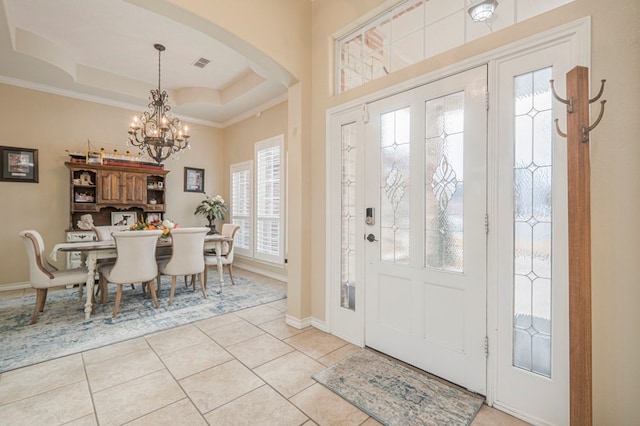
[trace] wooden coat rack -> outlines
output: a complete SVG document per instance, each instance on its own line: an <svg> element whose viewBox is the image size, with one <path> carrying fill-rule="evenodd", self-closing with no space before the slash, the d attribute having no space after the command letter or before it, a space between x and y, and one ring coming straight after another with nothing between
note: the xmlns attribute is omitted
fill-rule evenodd
<svg viewBox="0 0 640 426"><path fill-rule="evenodd" d="M567 99L561 98L556 94L552 79L550 82L554 98L567 105L567 132L563 133L555 119L557 133L567 139L568 183L569 280L569 332L570 354L570 425L592 425L592 357L591 270L590 171L589 148L590 133L599 123L603 116L606 101L602 100L599 115L593 125L589 124L589 105L599 99L603 94L605 80L601 80L601 87L597 96L589 100L589 90L588 67L577 66L566 74L566 85Z"/></svg>

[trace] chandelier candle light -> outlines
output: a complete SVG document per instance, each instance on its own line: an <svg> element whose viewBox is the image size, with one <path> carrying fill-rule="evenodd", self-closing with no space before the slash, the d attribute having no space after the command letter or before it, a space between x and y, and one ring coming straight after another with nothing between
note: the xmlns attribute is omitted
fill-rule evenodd
<svg viewBox="0 0 640 426"><path fill-rule="evenodd" d="M140 119L135 116L129 130L129 143L149 155L158 165L172 155L177 159L177 153L186 148L190 148L188 130L187 126L183 126L179 119L171 117L171 108L168 102L168 94L161 90L161 53L166 48L160 44L154 44L154 48L158 51L158 88L151 90L149 111L144 112Z"/></svg>

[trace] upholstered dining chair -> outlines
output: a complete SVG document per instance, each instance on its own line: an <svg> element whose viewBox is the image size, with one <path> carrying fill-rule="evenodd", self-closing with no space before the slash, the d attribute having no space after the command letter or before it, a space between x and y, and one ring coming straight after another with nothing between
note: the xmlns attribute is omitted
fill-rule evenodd
<svg viewBox="0 0 640 426"><path fill-rule="evenodd" d="M101 276L100 285L103 299L107 295L107 283L118 284L112 317L116 318L121 298L123 285L139 282L148 285L155 307L159 307L156 295L154 281L158 272L156 258L156 247L158 239L163 231L157 230L149 231L117 231L112 233L116 246L117 257L115 263L102 265L98 267Z"/></svg>
<svg viewBox="0 0 640 426"><path fill-rule="evenodd" d="M161 275L167 275L171 276L172 280L169 301L168 305L171 306L174 298L177 276L185 276L196 275L200 283L200 287L204 298L206 298L206 291L203 279L203 275L205 267L203 256L205 238L210 229L207 227L194 227L192 228L177 228L171 230L172 246L172 254L170 258L162 260L158 263L158 277L157 275L158 288L160 288ZM193 285L195 291L195 281Z"/></svg>
<svg viewBox="0 0 640 426"><path fill-rule="evenodd" d="M222 247L221 259L223 266L227 266L231 282L235 285L232 266L234 259L234 240L230 242L223 242ZM206 266L204 275L205 283L207 282L209 266L217 266L218 262L217 255L213 252L207 252L204 256L204 261ZM221 232L221 235L234 239L237 232L241 226L232 224L223 224Z"/></svg>
<svg viewBox="0 0 640 426"><path fill-rule="evenodd" d="M96 236L97 241L108 241L113 240L112 233L129 229L129 227L125 225L104 226L93 226L92 230ZM115 260L111 259L99 259L98 262L99 265L112 263L111 264L115 263ZM95 291L96 296L100 295L101 286L97 285ZM105 297L101 297L102 303L104 303ZM135 285L131 284L131 288L133 289ZM99 273L99 267L98 270ZM144 287L143 290L144 293Z"/></svg>
<svg viewBox="0 0 640 426"><path fill-rule="evenodd" d="M65 270L59 270L48 262L44 253L44 243L40 234L34 230L24 230L19 233L23 240L28 254L30 267L29 272L29 278L31 286L36 290L36 304L34 313L31 320L31 324L34 324L37 320L39 312L43 312L49 288L74 284L83 285L86 283L88 271L85 267Z"/></svg>

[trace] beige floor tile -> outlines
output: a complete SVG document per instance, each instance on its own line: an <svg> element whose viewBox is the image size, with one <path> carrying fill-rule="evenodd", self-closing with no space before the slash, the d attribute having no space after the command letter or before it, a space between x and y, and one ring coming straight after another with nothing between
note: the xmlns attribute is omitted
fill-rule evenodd
<svg viewBox="0 0 640 426"><path fill-rule="evenodd" d="M93 393L149 374L164 369L164 365L156 354L151 348L147 347L139 351L125 354L102 363L96 363L86 366L86 374Z"/></svg>
<svg viewBox="0 0 640 426"><path fill-rule="evenodd" d="M287 398L316 383L311 377L314 373L324 370L324 366L311 358L298 351L296 351L276 359L257 368L253 371L275 389Z"/></svg>
<svg viewBox="0 0 640 426"><path fill-rule="evenodd" d="M506 413L485 405L484 404L470 425L472 426L522 426L529 424Z"/></svg>
<svg viewBox="0 0 640 426"><path fill-rule="evenodd" d="M257 327L243 320L236 322L207 331L206 334L208 335L224 348L258 336L259 335L264 334L264 331Z"/></svg>
<svg viewBox="0 0 640 426"><path fill-rule="evenodd" d="M255 325L257 325L276 319L280 319L284 320L285 313L266 305L261 305L236 312L236 315Z"/></svg>
<svg viewBox="0 0 640 426"><path fill-rule="evenodd" d="M360 426L382 426L382 423L378 422L378 421L371 417L370 417Z"/></svg>
<svg viewBox="0 0 640 426"><path fill-rule="evenodd" d="M290 345L315 359L317 359L347 344L347 342L339 338L321 331L315 328L309 327L306 331L290 338L285 339L284 342Z"/></svg>
<svg viewBox="0 0 640 426"><path fill-rule="evenodd" d="M269 306L281 312L282 312L286 313L287 307L287 298L268 303L267 306Z"/></svg>
<svg viewBox="0 0 640 426"><path fill-rule="evenodd" d="M318 424L311 420L309 420L302 425L303 426L315 426Z"/></svg>
<svg viewBox="0 0 640 426"><path fill-rule="evenodd" d="M269 361L273 360L294 350L291 346L288 345L268 334L263 334L252 339L227 347L227 350L236 358L248 367L252 369Z"/></svg>
<svg viewBox="0 0 640 426"><path fill-rule="evenodd" d="M271 321L260 324L259 327L270 334L281 340L294 336L303 332L307 329L299 329L290 326L285 323L284 319L276 319Z"/></svg>
<svg viewBox="0 0 640 426"><path fill-rule="evenodd" d="M212 410L237 398L252 390L261 386L265 383L250 370L245 367L236 360L233 360L226 363L191 376L180 381L181 385L192 401L201 413L205 414Z"/></svg>
<svg viewBox="0 0 640 426"><path fill-rule="evenodd" d="M9 404L0 406L0 423L6 425L48 425L63 424L84 417L93 413L89 389L85 381L80 381L53 389Z"/></svg>
<svg viewBox="0 0 640 426"><path fill-rule="evenodd" d="M101 364L112 358L117 357L149 348L149 346L143 337L128 340L85 352L81 353L86 366L94 364Z"/></svg>
<svg viewBox="0 0 640 426"><path fill-rule="evenodd" d="M359 351L361 348L355 345L349 343L344 346L318 359L319 362L326 366L330 366L346 358L354 353Z"/></svg>
<svg viewBox="0 0 640 426"><path fill-rule="evenodd" d="M81 381L86 381L81 355L77 354L2 373L0 377L0 401L5 404L38 394L62 387L69 384Z"/></svg>
<svg viewBox="0 0 640 426"><path fill-rule="evenodd" d="M359 425L365 421L369 416L354 406L319 384L315 384L289 399L289 400L313 420L320 425Z"/></svg>
<svg viewBox="0 0 640 426"><path fill-rule="evenodd" d="M241 321L242 319L233 313L228 314L220 315L208 319L195 322L194 325L206 333L214 329L224 326L228 325L235 322Z"/></svg>
<svg viewBox="0 0 640 426"><path fill-rule="evenodd" d="M100 426L111 425L119 425L138 418L182 399L186 396L176 381L165 369L140 378L97 392L93 393L94 406Z"/></svg>
<svg viewBox="0 0 640 426"><path fill-rule="evenodd" d="M265 385L253 391L248 393L237 399L212 411L205 416L210 425L234 425L238 426L247 425L299 425L305 422L308 418L299 410L271 388Z"/></svg>
<svg viewBox="0 0 640 426"><path fill-rule="evenodd" d="M221 364L231 360L233 356L219 345L211 340L177 351L161 356L161 359L176 379L181 379Z"/></svg>
<svg viewBox="0 0 640 426"><path fill-rule="evenodd" d="M98 424L94 414L92 411L92 414L88 415L67 423L65 423L65 426L97 426Z"/></svg>
<svg viewBox="0 0 640 426"><path fill-rule="evenodd" d="M155 333L146 337L146 339L150 346L160 355L166 354L192 346L209 340L208 336L198 328L195 326L190 324L188 325L174 328Z"/></svg>
<svg viewBox="0 0 640 426"><path fill-rule="evenodd" d="M182 426L197 426L199 425L206 426L207 423L199 412L189 399L186 398L137 419L126 425L131 426Z"/></svg>

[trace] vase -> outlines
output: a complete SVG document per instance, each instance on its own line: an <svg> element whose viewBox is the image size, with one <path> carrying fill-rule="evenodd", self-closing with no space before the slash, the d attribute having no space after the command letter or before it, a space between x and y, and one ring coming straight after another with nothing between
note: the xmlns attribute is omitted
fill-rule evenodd
<svg viewBox="0 0 640 426"><path fill-rule="evenodd" d="M210 228L210 232L209 230L208 234L217 234L216 226L214 222L214 219L209 219L209 223L208 226Z"/></svg>

